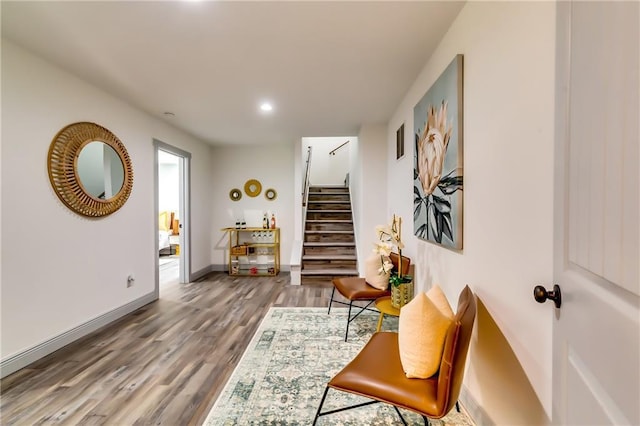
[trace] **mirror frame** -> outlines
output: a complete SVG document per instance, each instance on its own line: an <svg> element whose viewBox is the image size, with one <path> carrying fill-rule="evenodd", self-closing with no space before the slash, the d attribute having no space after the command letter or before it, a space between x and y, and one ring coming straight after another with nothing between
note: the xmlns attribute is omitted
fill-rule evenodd
<svg viewBox="0 0 640 426"><path fill-rule="evenodd" d="M232 201L239 201L242 197L242 192L239 190L241 189L234 188L230 190L229 196Z"/></svg>
<svg viewBox="0 0 640 426"><path fill-rule="evenodd" d="M276 199L277 195L276 189L270 188L265 191L265 198L268 200L272 201Z"/></svg>
<svg viewBox="0 0 640 426"><path fill-rule="evenodd" d="M250 179L248 180L247 180L244 186L244 190L247 195L251 197L255 197L259 195L260 194L262 190L262 186L260 182L256 179Z"/></svg>
<svg viewBox="0 0 640 426"><path fill-rule="evenodd" d="M107 129L97 124L89 122L77 122L64 127L53 139L49 149L48 158L48 171L51 184L58 198L71 210L83 216L90 217L102 217L113 213L122 207L130 196L133 184L133 170L130 158L124 145L114 134ZM123 184L119 191L112 197L105 200L94 197L86 191L79 178L77 170L77 162L81 151L87 144L95 141L104 142L116 152L122 163L124 174Z"/></svg>

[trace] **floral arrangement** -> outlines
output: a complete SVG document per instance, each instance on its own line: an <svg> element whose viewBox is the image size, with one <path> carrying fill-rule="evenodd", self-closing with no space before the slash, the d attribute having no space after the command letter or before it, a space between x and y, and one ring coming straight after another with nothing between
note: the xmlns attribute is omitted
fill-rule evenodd
<svg viewBox="0 0 640 426"><path fill-rule="evenodd" d="M391 224L383 226L381 225L376 226L376 231L379 242L374 243L374 252L380 255L382 260L382 265L378 272L381 274L391 273L389 280L390 284L396 287L403 283L410 282L413 278L408 275L403 275L402 268L398 268L398 271L393 270L393 264L389 257L392 251L396 250L400 259L402 259L402 250L404 246L401 235L402 218L394 214L392 220Z"/></svg>
<svg viewBox="0 0 640 426"><path fill-rule="evenodd" d="M452 241L454 240L450 197L455 191L462 190L463 182L463 177L455 174L459 171L455 169L443 176L443 171L446 153L452 133L452 124L447 122L447 102L443 101L437 110L433 105L429 105L426 122L424 130L420 136L416 134L417 148L417 163L413 178L419 180L421 188L414 186L414 218L421 213L423 207L426 208L426 223L422 224L416 231L416 236L429 239L430 235L437 243L442 243L443 235Z"/></svg>

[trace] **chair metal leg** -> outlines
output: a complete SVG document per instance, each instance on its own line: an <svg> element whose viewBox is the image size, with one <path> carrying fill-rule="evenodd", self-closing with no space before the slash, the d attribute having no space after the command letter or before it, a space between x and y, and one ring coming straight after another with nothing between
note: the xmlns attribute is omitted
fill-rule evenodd
<svg viewBox="0 0 640 426"><path fill-rule="evenodd" d="M330 314L333 302L349 306L345 336L345 342L347 341L348 335L349 323L357 318L364 310L375 312L379 314L379 310L369 308L376 300L362 300L368 302L365 306L357 305L353 305L354 300L349 300L348 304L342 301L334 299L336 288L334 285L332 291L328 308L328 314ZM352 317L351 315L352 310L354 306L361 309Z"/></svg>
<svg viewBox="0 0 640 426"><path fill-rule="evenodd" d="M423 414L422 418L423 416L424 424L425 426L429 426L430 424L429 419L425 416Z"/></svg>
<svg viewBox="0 0 640 426"><path fill-rule="evenodd" d="M350 299L349 308L347 322L347 329L345 335L345 342L347 341L348 335L349 324L354 320L362 313L367 310L378 313L380 312L378 310L374 310L369 308L370 305L375 302L375 300L371 300L364 306L357 305L353 305L353 301ZM351 316L352 307L361 308L355 315ZM337 303L342 303L341 301Z"/></svg>
<svg viewBox="0 0 640 426"><path fill-rule="evenodd" d="M324 393L314 419L312 425L315 426L316 422L319 417L332 414L341 412L353 409L367 406L380 403L380 401L374 400L369 401L357 404L351 406L343 407L324 412L321 411L329 389L329 386L327 386Z"/></svg>
<svg viewBox="0 0 640 426"><path fill-rule="evenodd" d="M332 304L334 300L334 294L336 289L334 285L331 295L331 298L329 304L328 310L328 314L330 314Z"/></svg>
<svg viewBox="0 0 640 426"><path fill-rule="evenodd" d="M327 395L329 388L327 385L326 387L319 406L317 411L312 425L315 426L318 418L320 415L321 409L323 405Z"/></svg>
<svg viewBox="0 0 640 426"><path fill-rule="evenodd" d="M404 426L408 426L404 418L398 408L395 405L393 406L395 410L399 416Z"/></svg>
<svg viewBox="0 0 640 426"><path fill-rule="evenodd" d="M345 340L343 341L347 342L348 333L349 327L350 321L351 323L351 315L352 301L350 301L348 314L347 321L345 336Z"/></svg>
<svg viewBox="0 0 640 426"><path fill-rule="evenodd" d="M461 412L459 402L457 401L455 405L455 407L458 413L460 413Z"/></svg>

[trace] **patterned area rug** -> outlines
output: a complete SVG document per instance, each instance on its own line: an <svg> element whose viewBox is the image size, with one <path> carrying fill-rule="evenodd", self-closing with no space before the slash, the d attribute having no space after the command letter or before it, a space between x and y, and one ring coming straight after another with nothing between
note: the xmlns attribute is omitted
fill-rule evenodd
<svg viewBox="0 0 640 426"><path fill-rule="evenodd" d="M311 425L327 382L357 354L375 330L377 323L378 315L372 312L363 313L351 323L348 342L344 342L344 336L347 310L343 308L333 308L329 316L326 308L271 308L260 325L243 356L205 421L205 426L222 425ZM321 417L317 425L387 425L402 424L393 407L383 404L372 405ZM351 405L369 400L364 398L332 390L328 394L323 411ZM462 425L469 426L473 425L470 419L454 410L442 420L430 420L430 424L436 426ZM409 411L401 410L408 423L419 425L424 424L421 417ZM397 330L397 318L385 316L382 330Z"/></svg>

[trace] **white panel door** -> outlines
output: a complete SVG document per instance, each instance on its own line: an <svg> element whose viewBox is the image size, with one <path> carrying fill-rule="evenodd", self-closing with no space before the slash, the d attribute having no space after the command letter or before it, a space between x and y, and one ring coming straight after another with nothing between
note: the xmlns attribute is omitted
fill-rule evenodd
<svg viewBox="0 0 640 426"><path fill-rule="evenodd" d="M557 2L556 139L554 209L555 213L554 278L562 292L562 307L555 310L553 352L553 423L567 425L640 425L640 293L639 162L640 106L639 42L640 2Z"/></svg>

